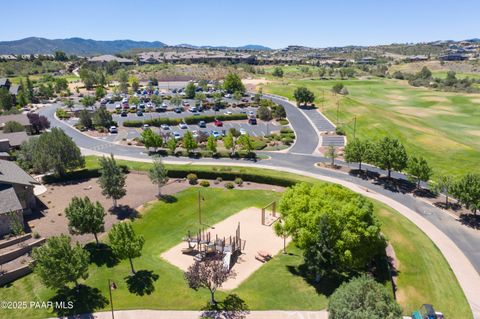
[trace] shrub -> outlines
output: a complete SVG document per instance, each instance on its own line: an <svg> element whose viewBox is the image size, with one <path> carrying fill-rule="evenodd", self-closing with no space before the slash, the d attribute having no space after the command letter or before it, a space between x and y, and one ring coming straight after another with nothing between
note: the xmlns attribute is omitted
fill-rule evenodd
<svg viewBox="0 0 480 319"><path fill-rule="evenodd" d="M236 179L235 177L234 183L238 185L239 186L240 186L244 183L243 182L242 178L238 177Z"/></svg>
<svg viewBox="0 0 480 319"><path fill-rule="evenodd" d="M205 180L202 180L199 184L200 186L205 187L209 187L210 185L209 181Z"/></svg>
<svg viewBox="0 0 480 319"><path fill-rule="evenodd" d="M289 123L290 122L286 119L281 119L277 121L280 125L288 125Z"/></svg>
<svg viewBox="0 0 480 319"><path fill-rule="evenodd" d="M337 135L345 135L345 131L343 127L336 127L335 131Z"/></svg>
<svg viewBox="0 0 480 319"><path fill-rule="evenodd" d="M231 182L228 182L224 184L225 188L229 189L233 189L235 186L235 184Z"/></svg>
<svg viewBox="0 0 480 319"><path fill-rule="evenodd" d="M192 185L196 184L198 179L197 175L193 173L189 173L186 178L187 178L187 179L191 185Z"/></svg>
<svg viewBox="0 0 480 319"><path fill-rule="evenodd" d="M41 236L37 233L39 232L33 232L33 238L35 239L39 239L40 237Z"/></svg>

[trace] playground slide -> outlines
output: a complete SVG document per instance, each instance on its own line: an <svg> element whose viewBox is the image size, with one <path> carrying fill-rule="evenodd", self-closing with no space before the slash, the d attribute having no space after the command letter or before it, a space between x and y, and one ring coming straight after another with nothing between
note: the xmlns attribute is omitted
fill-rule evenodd
<svg viewBox="0 0 480 319"><path fill-rule="evenodd" d="M223 258L224 267L228 269L230 269L231 260L231 256L232 256L231 252L226 252Z"/></svg>

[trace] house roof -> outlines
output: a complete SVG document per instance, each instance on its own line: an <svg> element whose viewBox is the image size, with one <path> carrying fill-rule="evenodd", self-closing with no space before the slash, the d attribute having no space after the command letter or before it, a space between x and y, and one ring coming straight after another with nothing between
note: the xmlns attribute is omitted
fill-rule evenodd
<svg viewBox="0 0 480 319"><path fill-rule="evenodd" d="M29 135L27 135L25 131L21 131L23 132L4 133L0 132L0 140L8 140L11 147L17 147L21 145L21 144L29 139Z"/></svg>
<svg viewBox="0 0 480 319"><path fill-rule="evenodd" d="M0 184L0 214L4 214L9 212L12 211L17 211L22 210L22 206L13 187L10 185L4 184Z"/></svg>
<svg viewBox="0 0 480 319"><path fill-rule="evenodd" d="M120 63L133 63L134 61L130 59L123 58L112 55L100 55L102 56L98 56L90 58L89 61L94 62L103 62L116 61Z"/></svg>
<svg viewBox="0 0 480 319"><path fill-rule="evenodd" d="M25 114L13 114L9 115L6 115L0 116L0 127L4 125L6 123L10 121L14 121L19 123L24 126L30 126L30 122L28 118Z"/></svg>
<svg viewBox="0 0 480 319"><path fill-rule="evenodd" d="M10 161L4 160L0 160L0 183L7 184L17 184L26 185L30 186L34 184L39 184L36 180L28 174L15 163Z"/></svg>
<svg viewBox="0 0 480 319"><path fill-rule="evenodd" d="M19 85L11 85L9 89L9 93L13 95L17 95L20 87Z"/></svg>

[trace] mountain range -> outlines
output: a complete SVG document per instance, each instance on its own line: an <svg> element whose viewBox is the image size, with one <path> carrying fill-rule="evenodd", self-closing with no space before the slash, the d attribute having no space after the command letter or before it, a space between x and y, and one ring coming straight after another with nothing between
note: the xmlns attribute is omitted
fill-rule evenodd
<svg viewBox="0 0 480 319"><path fill-rule="evenodd" d="M68 54L73 54L82 56L86 56L102 54L115 54L134 49L156 49L164 47L168 45L159 41L150 42L146 41L120 40L106 41L100 41L96 40L79 38L57 39L49 39L37 37L30 37L12 41L0 41L0 54L52 54L56 51L62 51ZM246 45L241 47L213 46L196 46L188 44L181 44L176 47L183 47L201 49L214 49L225 50L229 49L244 50L269 50L271 49L260 45Z"/></svg>

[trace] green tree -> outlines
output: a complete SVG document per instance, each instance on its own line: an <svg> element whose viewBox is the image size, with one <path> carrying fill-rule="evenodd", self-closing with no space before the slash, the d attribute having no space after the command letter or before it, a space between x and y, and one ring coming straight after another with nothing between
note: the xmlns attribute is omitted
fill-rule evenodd
<svg viewBox="0 0 480 319"><path fill-rule="evenodd" d="M260 120L264 121L268 121L272 120L272 113L269 107L263 105L258 108L257 113Z"/></svg>
<svg viewBox="0 0 480 319"><path fill-rule="evenodd" d="M48 238L44 245L32 249L32 257L34 261L34 271L46 286L53 289L59 289L64 287L69 283L74 282L78 288L78 279L86 279L88 276L89 256L88 252L83 249L78 242L72 246L70 237L64 235L59 235L61 236Z"/></svg>
<svg viewBox="0 0 480 319"><path fill-rule="evenodd" d="M13 211L9 211L5 214L8 218L8 222L10 230L10 231L14 236L18 236L24 233L24 222L21 214L24 214L21 212Z"/></svg>
<svg viewBox="0 0 480 319"><path fill-rule="evenodd" d="M465 205L466 208L470 210L476 215L477 210L480 209L480 175L478 174L469 173L461 178L455 185L453 189L453 194L461 204Z"/></svg>
<svg viewBox="0 0 480 319"><path fill-rule="evenodd" d="M156 157L154 161L152 166L149 170L149 177L152 182L152 183L157 184L158 188L158 198L161 198L161 187L165 185L168 181L168 171L162 161L160 157Z"/></svg>
<svg viewBox="0 0 480 319"><path fill-rule="evenodd" d="M297 105L301 105L303 103L305 106L309 103L313 103L315 98L314 93L305 87L298 87L294 92L294 97L297 103Z"/></svg>
<svg viewBox="0 0 480 319"><path fill-rule="evenodd" d="M120 222L122 223L115 224L110 231L108 236L113 253L121 260L125 259L129 259L130 264L132 273L136 274L135 271L132 260L133 258L141 257L141 251L145 242L143 236L139 235L136 235L130 222Z"/></svg>
<svg viewBox="0 0 480 319"><path fill-rule="evenodd" d="M170 151L172 155L174 155L177 147L177 142L174 137L170 137L167 142L166 145L166 146Z"/></svg>
<svg viewBox="0 0 480 319"><path fill-rule="evenodd" d="M274 228L275 234L283 239L283 253L287 255L286 241L289 235L288 230L285 225L284 221L281 219L278 220L278 221L274 223Z"/></svg>
<svg viewBox="0 0 480 319"><path fill-rule="evenodd" d="M206 98L206 97L205 93L201 92L197 92L194 97L197 102L198 105L202 105L201 104Z"/></svg>
<svg viewBox="0 0 480 319"><path fill-rule="evenodd" d="M133 92L136 92L139 88L139 81L137 77L135 76L130 76L129 81L129 83L131 87Z"/></svg>
<svg viewBox="0 0 480 319"><path fill-rule="evenodd" d="M68 61L68 57L66 53L62 51L55 51L54 53L54 57L55 61Z"/></svg>
<svg viewBox="0 0 480 319"><path fill-rule="evenodd" d="M131 96L129 99L130 106L131 105L138 105L140 103L140 99L139 98L135 96Z"/></svg>
<svg viewBox="0 0 480 319"><path fill-rule="evenodd" d="M413 157L408 158L406 171L408 176L410 180L415 181L417 188L421 188L420 187L421 180L427 182L430 178L432 174L432 170L425 159L422 157L411 156Z"/></svg>
<svg viewBox="0 0 480 319"><path fill-rule="evenodd" d="M343 90L344 86L342 83L337 83L333 85L332 90L334 93L339 94Z"/></svg>
<svg viewBox="0 0 480 319"><path fill-rule="evenodd" d="M238 74L234 73L231 73L227 74L224 80L223 87L227 92L231 93L238 92L243 93L246 91L245 87L242 82L241 79Z"/></svg>
<svg viewBox="0 0 480 319"><path fill-rule="evenodd" d="M105 127L107 128L112 125L113 121L112 115L107 109L105 106L100 106L94 113L92 118L93 122L94 125L99 126Z"/></svg>
<svg viewBox="0 0 480 319"><path fill-rule="evenodd" d="M5 123L3 128L3 132L6 133L20 132L25 131L25 127L21 124L19 122L13 121L9 121Z"/></svg>
<svg viewBox="0 0 480 319"><path fill-rule="evenodd" d="M11 109L14 105L12 97L8 90L4 88L0 88L0 109L6 110L7 111Z"/></svg>
<svg viewBox="0 0 480 319"><path fill-rule="evenodd" d="M371 143L367 140L361 140L356 138L351 141L345 146L344 155L345 161L349 163L358 163L359 167L358 169L361 170L363 162L367 162L370 158L370 154L372 151L372 147Z"/></svg>
<svg viewBox="0 0 480 319"><path fill-rule="evenodd" d="M198 145L191 132L189 131L188 131L184 134L183 139L183 146L187 151L187 153L189 153L196 149L198 146Z"/></svg>
<svg viewBox="0 0 480 319"><path fill-rule="evenodd" d="M23 79L20 79L19 87L20 87L18 94L16 99L18 104L22 107L26 106L29 102L29 98L27 89L23 81Z"/></svg>
<svg viewBox="0 0 480 319"><path fill-rule="evenodd" d="M128 74L125 69L120 69L117 74L117 76L119 83L119 88L122 93L128 93L128 83L129 77L128 79Z"/></svg>
<svg viewBox="0 0 480 319"><path fill-rule="evenodd" d="M172 96L172 98L170 100L170 104L176 108L180 106L182 104L182 100L181 97L176 94L177 95Z"/></svg>
<svg viewBox="0 0 480 319"><path fill-rule="evenodd" d="M449 208L449 199L450 193L451 195L453 191L455 186L455 182L452 176L448 175L440 175L435 181L432 185L432 189L436 192L443 193L445 196L445 208Z"/></svg>
<svg viewBox="0 0 480 319"><path fill-rule="evenodd" d="M87 110L84 109L79 112L79 124L88 129L91 129L93 126L92 116L91 115Z"/></svg>
<svg viewBox="0 0 480 319"><path fill-rule="evenodd" d="M282 105L276 105L274 112L274 116L277 120L286 118L287 116L285 109Z"/></svg>
<svg viewBox="0 0 480 319"><path fill-rule="evenodd" d="M231 131L229 131L225 137L223 139L223 143L225 148L230 150L232 155L235 154L236 143L235 138Z"/></svg>
<svg viewBox="0 0 480 319"><path fill-rule="evenodd" d="M235 93L234 91L232 98L238 101L240 101L241 100L243 95L242 94L241 92L237 91Z"/></svg>
<svg viewBox="0 0 480 319"><path fill-rule="evenodd" d="M193 99L195 96L196 88L193 82L190 82L186 85L185 90L185 97L188 99Z"/></svg>
<svg viewBox="0 0 480 319"><path fill-rule="evenodd" d="M142 135L142 140L148 151L149 148L153 148L156 153L157 149L163 145L163 138L158 134L154 133L149 127L142 132L141 137Z"/></svg>
<svg viewBox="0 0 480 319"><path fill-rule="evenodd" d="M286 228L297 246L305 251L306 259L320 255L308 249L321 249L323 244L318 245L319 231L325 232L329 236L325 246L333 251L325 257L333 261L332 266L336 272L352 272L364 270L385 247L385 241L381 234L380 223L374 213L372 203L364 197L351 191L336 185L299 183L284 192L279 205ZM329 217L321 220L325 214ZM328 227L327 231L321 227ZM319 275L315 271L312 275ZM321 224L329 222L326 226ZM312 265L307 260L307 265Z"/></svg>
<svg viewBox="0 0 480 319"><path fill-rule="evenodd" d="M273 76L278 77L283 77L284 73L283 69L282 68L277 66L278 67L275 67L272 73Z"/></svg>
<svg viewBox="0 0 480 319"><path fill-rule="evenodd" d="M38 173L45 173L53 171L55 175L63 176L67 170L71 170L84 166L85 162L80 150L70 137L66 135L62 129L58 128L52 128L50 132L46 132L42 134L37 138L31 138L29 142L22 145L19 156L23 159L23 164ZM27 151L31 153L26 155Z"/></svg>
<svg viewBox="0 0 480 319"><path fill-rule="evenodd" d="M95 72L85 67L82 67L79 72L79 75L84 85L87 90L91 90L96 83L96 76Z"/></svg>
<svg viewBox="0 0 480 319"><path fill-rule="evenodd" d="M55 78L55 84L54 89L55 87L55 92L59 93L68 89L68 81L64 78L62 78L58 77L60 78Z"/></svg>
<svg viewBox="0 0 480 319"><path fill-rule="evenodd" d="M422 79L430 79L432 76L432 74L430 70L429 70L425 65L417 75L417 77L421 78Z"/></svg>
<svg viewBox="0 0 480 319"><path fill-rule="evenodd" d="M408 159L408 157L404 147L398 139L394 139L389 137L385 137L375 144L375 148L373 156L374 163L382 169L387 170L389 179L391 176L391 170L401 171L406 168Z"/></svg>
<svg viewBox="0 0 480 319"><path fill-rule="evenodd" d="M93 234L97 245L99 244L97 234L104 231L104 223L105 211L102 205L98 201L94 203L87 197L82 198L74 196L69 205L65 210L65 215L69 222L68 224L69 230L71 234Z"/></svg>
<svg viewBox="0 0 480 319"><path fill-rule="evenodd" d="M207 140L207 144L206 147L208 151L212 152L212 154L218 153L217 152L217 142L216 138L211 135L210 135Z"/></svg>
<svg viewBox="0 0 480 319"><path fill-rule="evenodd" d="M89 107L94 105L96 101L96 98L93 96L85 96L81 99L81 103L85 106L83 107Z"/></svg>
<svg viewBox="0 0 480 319"><path fill-rule="evenodd" d="M253 147L253 143L249 135L247 134L243 135L241 135L238 139L238 141L242 148L242 150L246 151L249 155L253 150L254 146Z"/></svg>
<svg viewBox="0 0 480 319"><path fill-rule="evenodd" d="M337 151L335 146L331 145L329 145L326 152L325 156L331 160L331 166L334 166L335 162L335 159L338 155Z"/></svg>
<svg viewBox="0 0 480 319"><path fill-rule="evenodd" d="M402 309L393 299L382 284L378 283L371 277L367 275L362 275L352 279L348 283L344 283L338 288L335 291L330 298L328 305L329 319L345 319L349 318L362 319L380 318L389 319L396 319L401 317L402 313Z"/></svg>
<svg viewBox="0 0 480 319"><path fill-rule="evenodd" d="M117 205L117 200L122 198L126 194L125 183L126 177L122 169L116 162L112 153L110 157L103 157L99 159L100 167L100 171L101 175L98 181L99 184L102 189L102 194L108 198L112 198L114 207L118 206Z"/></svg>
<svg viewBox="0 0 480 319"><path fill-rule="evenodd" d="M26 78L26 86L27 98L29 102L34 102L35 100L35 98L33 84L28 76Z"/></svg>
<svg viewBox="0 0 480 319"><path fill-rule="evenodd" d="M101 86L100 86L96 88L95 92L95 96L97 100L99 100L105 96L106 94L105 89Z"/></svg>

